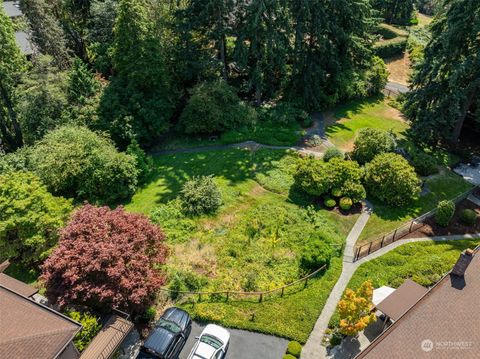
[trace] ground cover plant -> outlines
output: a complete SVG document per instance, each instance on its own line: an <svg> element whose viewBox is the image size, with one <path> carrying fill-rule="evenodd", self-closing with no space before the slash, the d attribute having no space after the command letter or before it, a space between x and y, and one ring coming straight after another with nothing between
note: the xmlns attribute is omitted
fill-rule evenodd
<svg viewBox="0 0 480 359"><path fill-rule="evenodd" d="M363 264L358 268L348 283L347 288L354 290L360 287L364 281L369 280L372 282L374 288L378 288L382 286L389 286L397 289L406 279L410 279L425 287L431 286L441 279L444 274L450 270L456 262L461 252L467 248L474 248L479 242L478 238L473 240L459 240L440 242L429 242L407 243L377 258ZM330 321L330 327L336 326L338 322L338 312L336 312Z"/></svg>
<svg viewBox="0 0 480 359"><path fill-rule="evenodd" d="M217 291L222 290L251 291L272 289L291 282L325 264L330 265L329 274L312 280L312 291L326 298L329 285L334 283L333 276L337 276L338 265L337 260L343 241L358 215L345 216L317 208L311 198L295 190L293 176L299 158L297 154L278 150L227 150L157 156L154 160L156 168L156 177L133 197L131 202L126 205L127 209L150 214L152 220L160 225L165 232L171 252L167 265L170 288L176 290L200 290ZM301 293L301 285L297 294L312 317L304 318L308 323L294 325L296 311L291 312L296 300L288 302L289 298L267 300L263 303L242 302L220 303L214 298L208 298L213 302L204 302L186 306L191 313L201 319L211 319L225 324L268 332L305 341L323 304ZM192 178L201 175L212 176L221 194L223 203L216 213L193 217L188 217L182 212L178 197L183 184ZM258 307L255 322L242 320L252 309ZM285 305L280 317L277 309ZM316 253L321 246L323 255ZM330 284L317 286L317 282ZM180 300L189 298L174 298Z"/></svg>
<svg viewBox="0 0 480 359"><path fill-rule="evenodd" d="M367 100L349 102L336 108L332 116L327 119L326 133L330 141L339 148L345 151L349 151L353 149L354 140L358 131L363 128L375 128L391 132L402 137L402 133L408 128L408 125L403 119L399 111L391 107L381 99L376 98Z"/></svg>
<svg viewBox="0 0 480 359"><path fill-rule="evenodd" d="M473 187L461 177L445 168L440 173L426 179L424 185L428 189L415 198L410 204L403 206L390 206L382 203L374 199L372 201L374 210L366 226L359 239L359 242L371 241L376 239L380 236L393 230L402 224L435 208L439 201L447 199L452 199Z"/></svg>

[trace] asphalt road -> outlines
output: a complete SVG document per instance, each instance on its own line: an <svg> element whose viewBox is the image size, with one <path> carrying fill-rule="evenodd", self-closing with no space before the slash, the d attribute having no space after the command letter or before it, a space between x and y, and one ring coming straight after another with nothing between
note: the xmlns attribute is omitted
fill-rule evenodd
<svg viewBox="0 0 480 359"><path fill-rule="evenodd" d="M235 329L228 329L231 334L230 344L225 359L277 359L282 358L286 350L288 344L287 340L273 336ZM195 337L199 336L205 326L206 325L194 322L192 326L192 331L185 346L180 354L179 359L186 359L188 355L193 347L196 340Z"/></svg>

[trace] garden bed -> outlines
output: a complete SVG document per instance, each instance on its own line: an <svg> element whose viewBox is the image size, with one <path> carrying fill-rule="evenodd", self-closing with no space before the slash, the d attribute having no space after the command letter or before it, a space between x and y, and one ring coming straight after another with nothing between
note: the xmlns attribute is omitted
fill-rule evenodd
<svg viewBox="0 0 480 359"><path fill-rule="evenodd" d="M463 234L480 233L480 220L478 217L474 226L468 226L461 222L460 217L460 213L465 209L472 209L480 216L480 207L470 201L465 199L456 206L455 214L447 227L443 227L437 224L434 217L430 217L425 221L425 225L417 230L409 234L405 238L413 238L426 237L441 236Z"/></svg>

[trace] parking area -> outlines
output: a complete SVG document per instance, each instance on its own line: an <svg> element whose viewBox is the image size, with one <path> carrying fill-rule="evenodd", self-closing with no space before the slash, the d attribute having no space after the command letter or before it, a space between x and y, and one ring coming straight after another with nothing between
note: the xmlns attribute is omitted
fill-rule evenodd
<svg viewBox="0 0 480 359"><path fill-rule="evenodd" d="M243 330L231 329L227 328L231 334L230 344L225 359L254 359L258 358L267 359L277 359L282 358L286 350L288 344L288 340L273 336ZM133 330L124 342L118 359L135 359L142 341L137 331ZM178 359L186 359L188 355L193 347L196 340L195 337L199 336L206 324L193 322L191 333Z"/></svg>
<svg viewBox="0 0 480 359"><path fill-rule="evenodd" d="M231 339L228 351L227 352L226 359L252 359L256 358L269 359L275 359L282 358L286 350L288 343L286 339L280 338L273 336L242 330L232 329L228 329L231 334ZM179 359L186 359L196 340L195 337L199 336L206 324L202 324L194 322L192 326L192 331L185 346L180 354Z"/></svg>

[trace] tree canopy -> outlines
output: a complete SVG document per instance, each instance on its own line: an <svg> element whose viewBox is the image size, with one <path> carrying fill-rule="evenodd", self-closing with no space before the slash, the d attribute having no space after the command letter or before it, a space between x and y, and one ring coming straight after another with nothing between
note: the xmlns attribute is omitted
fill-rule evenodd
<svg viewBox="0 0 480 359"><path fill-rule="evenodd" d="M168 253L163 233L144 216L125 212L121 207L111 211L108 207L97 207L86 205L74 212L68 225L62 230L58 246L43 265L42 279L46 288L46 294L50 301L62 307L70 304L85 305L100 311L110 311L112 307L134 314L142 314L152 303L160 286L164 284L165 277L161 270Z"/></svg>
<svg viewBox="0 0 480 359"><path fill-rule="evenodd" d="M407 100L405 106L405 112L411 123L411 135L420 142L435 144L441 141L457 141L466 122L473 122L475 117L480 118L479 104L480 100L479 92L480 86L480 43L477 36L480 31L480 2L467 0L446 0L444 9L437 16L431 27L432 38L425 48L424 59L418 66L412 79L411 87L412 91L407 94Z"/></svg>

